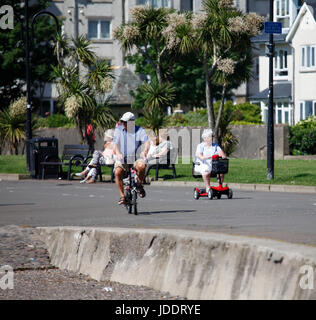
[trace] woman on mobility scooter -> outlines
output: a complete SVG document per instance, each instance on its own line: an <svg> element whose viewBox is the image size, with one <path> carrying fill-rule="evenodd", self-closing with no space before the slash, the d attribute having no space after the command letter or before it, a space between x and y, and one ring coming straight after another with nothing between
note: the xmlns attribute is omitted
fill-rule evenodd
<svg viewBox="0 0 316 320"><path fill-rule="evenodd" d="M213 142L213 137L214 137L212 129L205 129L202 134L203 142L198 145L195 156L196 158L194 163L193 172L202 175L203 180L205 185L205 190L200 190L197 188L194 189L194 196L196 200L201 196L208 196L211 200L215 195L219 199L222 194L226 194L228 198L232 198L232 190L227 187L223 187L222 184L224 180L224 175L228 170L228 161L225 154L218 144ZM211 176L215 177L216 175L219 185L218 187L211 187L210 182ZM213 168L213 164L217 164L215 168Z"/></svg>

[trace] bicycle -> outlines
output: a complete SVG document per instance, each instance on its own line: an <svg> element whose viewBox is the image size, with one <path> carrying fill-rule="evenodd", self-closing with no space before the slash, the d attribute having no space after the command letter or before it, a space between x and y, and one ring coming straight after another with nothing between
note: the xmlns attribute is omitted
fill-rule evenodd
<svg viewBox="0 0 316 320"><path fill-rule="evenodd" d="M136 171L133 166L129 166L128 174L126 178L123 179L124 191L124 195L127 202L128 203L124 206L126 207L129 214L134 213L134 215L138 215L137 206L137 179L138 179Z"/></svg>

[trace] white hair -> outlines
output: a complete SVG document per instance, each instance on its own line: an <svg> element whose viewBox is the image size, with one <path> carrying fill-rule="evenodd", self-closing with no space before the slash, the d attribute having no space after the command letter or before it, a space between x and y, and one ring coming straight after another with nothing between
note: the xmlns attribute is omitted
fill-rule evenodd
<svg viewBox="0 0 316 320"><path fill-rule="evenodd" d="M104 141L113 140L114 136L114 129L109 129L105 131L104 136Z"/></svg>
<svg viewBox="0 0 316 320"><path fill-rule="evenodd" d="M211 129L204 129L204 130L202 134L202 139L206 139L206 138L214 136L213 135L213 130Z"/></svg>

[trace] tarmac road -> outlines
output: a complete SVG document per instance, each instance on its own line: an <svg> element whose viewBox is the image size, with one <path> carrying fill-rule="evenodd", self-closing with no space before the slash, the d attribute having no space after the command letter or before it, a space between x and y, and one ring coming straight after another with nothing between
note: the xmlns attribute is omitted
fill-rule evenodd
<svg viewBox="0 0 316 320"><path fill-rule="evenodd" d="M117 206L118 194L115 185L110 183L99 183L87 185L80 185L79 181L33 180L24 180L20 181L0 181L0 226L10 225L31 226L99 226L169 228L201 230L258 237L270 238L289 242L316 245L316 194L304 194L250 191L234 191L234 198L229 201L225 195L219 200L209 200L205 197L194 201L193 194L193 187L171 187L145 186L147 193L146 199L139 199L139 216L129 215L123 206Z"/></svg>

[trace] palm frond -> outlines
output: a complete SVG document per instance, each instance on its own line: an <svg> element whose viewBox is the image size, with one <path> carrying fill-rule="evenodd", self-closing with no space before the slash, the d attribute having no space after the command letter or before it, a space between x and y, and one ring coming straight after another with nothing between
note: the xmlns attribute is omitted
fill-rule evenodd
<svg viewBox="0 0 316 320"><path fill-rule="evenodd" d="M80 35L77 39L72 39L73 44L74 46L72 50L72 54L74 58L78 58L80 62L84 64L85 65L89 65L95 61L96 57L96 55L91 47L92 42L85 37L84 35Z"/></svg>
<svg viewBox="0 0 316 320"><path fill-rule="evenodd" d="M26 126L26 120L24 115L11 116L10 111L6 109L0 112L0 142L2 146L6 141L10 147L11 153L17 154L17 149L20 142L26 138L25 134Z"/></svg>

